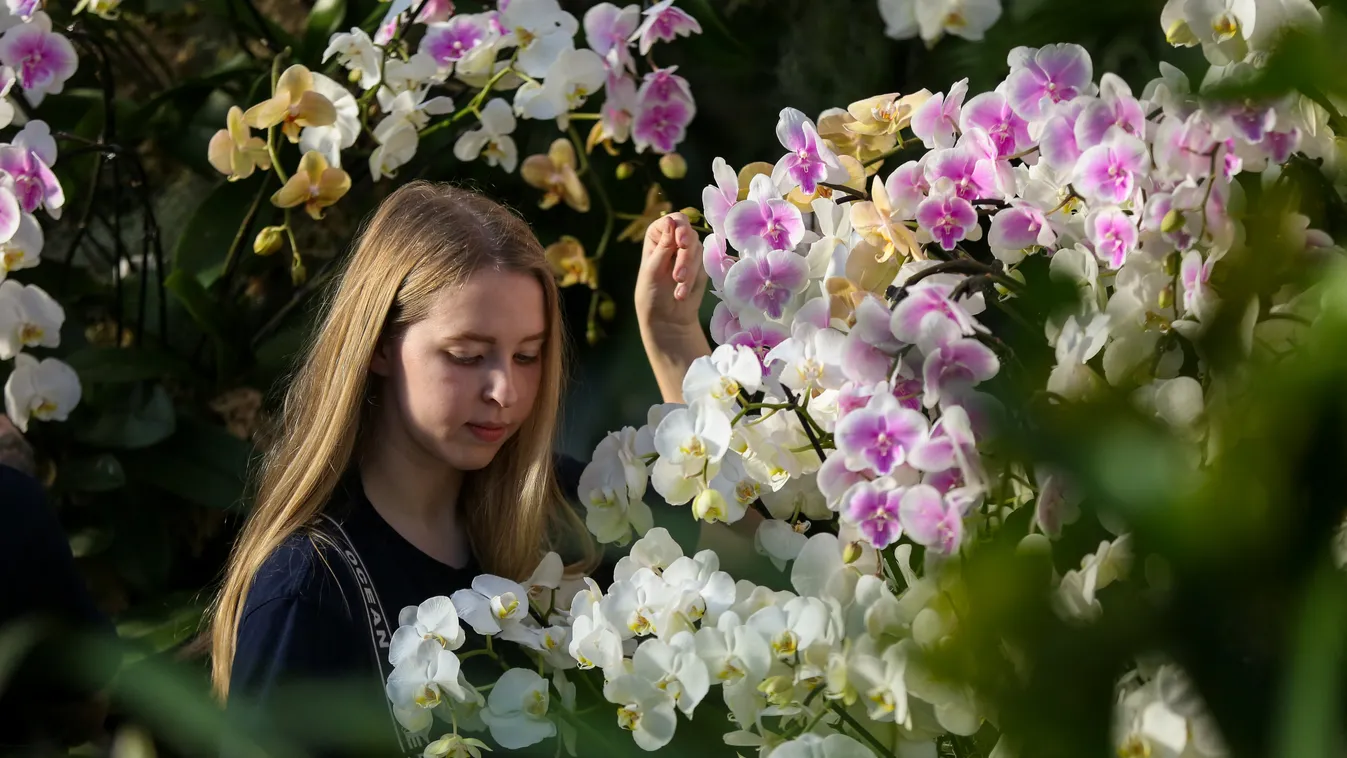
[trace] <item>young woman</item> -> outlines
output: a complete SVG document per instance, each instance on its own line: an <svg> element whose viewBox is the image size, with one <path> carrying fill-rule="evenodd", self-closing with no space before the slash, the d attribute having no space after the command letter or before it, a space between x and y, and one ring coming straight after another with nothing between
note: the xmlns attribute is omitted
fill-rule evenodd
<svg viewBox="0 0 1347 758"><path fill-rule="evenodd" d="M400 188L385 200L366 225L335 286L324 316L285 399L279 434L262 464L253 511L234 549L212 621L212 676L218 696L263 704L271 718L306 699L278 696L288 681L305 679L350 685L355 702L382 707L379 737L393 736L380 667L400 609L466 587L479 572L526 579L547 549L566 544L577 569L593 567L593 549L572 501L582 463L553 456L552 446L562 383L563 349L558 290L539 242L524 221L484 197L447 186L418 182ZM674 213L652 224L646 235L635 300L643 339L665 401L681 401L681 379L691 361L710 352L696 315L705 286L700 243L685 217ZM330 735L351 725L329 710Z"/></svg>

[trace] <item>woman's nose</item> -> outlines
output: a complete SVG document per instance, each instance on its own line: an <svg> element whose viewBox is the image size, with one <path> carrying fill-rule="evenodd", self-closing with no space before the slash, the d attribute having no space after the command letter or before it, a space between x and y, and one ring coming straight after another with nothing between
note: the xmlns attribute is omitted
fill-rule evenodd
<svg viewBox="0 0 1347 758"><path fill-rule="evenodd" d="M513 367L509 361L489 371L485 391L485 399L504 408L509 408L516 402L517 394L513 372Z"/></svg>

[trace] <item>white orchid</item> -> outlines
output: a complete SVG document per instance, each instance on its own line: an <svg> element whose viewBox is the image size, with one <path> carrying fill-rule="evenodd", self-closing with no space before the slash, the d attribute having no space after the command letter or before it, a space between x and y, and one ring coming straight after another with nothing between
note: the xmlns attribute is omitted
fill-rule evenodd
<svg viewBox="0 0 1347 758"><path fill-rule="evenodd" d="M0 360L10 360L25 347L57 347L60 343L60 331L65 319L64 310L46 291L35 285L24 285L14 280L0 281Z"/></svg>
<svg viewBox="0 0 1347 758"><path fill-rule="evenodd" d="M335 55L342 66L350 72L352 78L362 90L367 90L380 82L383 56L366 32L354 26L349 33L337 33L332 36L322 58L324 64Z"/></svg>
<svg viewBox="0 0 1347 758"><path fill-rule="evenodd" d="M513 667L503 674L489 693L486 707L480 715L488 727L494 741L507 750L517 750L536 744L557 734L556 724L548 717L550 694L547 680L532 670Z"/></svg>
<svg viewBox="0 0 1347 758"><path fill-rule="evenodd" d="M657 687L645 678L635 674L624 674L604 684L604 696L608 701L617 705L617 721L620 728L630 731L636 744L644 750L653 751L665 746L672 740L676 729L675 702L669 693Z"/></svg>
<svg viewBox="0 0 1347 758"><path fill-rule="evenodd" d="M471 589L459 590L453 594L452 600L462 619L478 633L484 636L498 636L502 639L522 644L537 644L539 629L529 614L528 591L521 584L496 576L484 574L474 578Z"/></svg>
<svg viewBox="0 0 1347 758"><path fill-rule="evenodd" d="M573 15L562 10L556 0L514 0L499 13L500 24L509 33L502 43L516 45L520 48L515 66L523 74L536 78L546 78L562 53L573 48L575 35L579 28L579 23Z"/></svg>
<svg viewBox="0 0 1347 758"><path fill-rule="evenodd" d="M31 214L21 212L17 229L11 238L0 243L0 282L4 282L10 272L34 267L40 263L40 254L44 244L44 237L41 226Z"/></svg>
<svg viewBox="0 0 1347 758"><path fill-rule="evenodd" d="M386 693L393 706L396 718L411 733L425 733L433 723L433 709L452 701L466 701L471 699L471 688L462 677L459 658L434 639L420 639L412 646L399 647L399 661L390 676L386 686Z"/></svg>
<svg viewBox="0 0 1347 758"><path fill-rule="evenodd" d="M686 503L698 494L697 481L716 473L716 467L728 448L731 435L730 419L712 399L703 399L683 408L672 411L661 421L655 433L654 445L659 455L652 472L652 483L657 491L672 504Z"/></svg>
<svg viewBox="0 0 1347 758"><path fill-rule="evenodd" d="M720 405L727 413L736 408L741 391L750 395L758 391L762 380L762 368L756 354L746 346L720 345L710 355L697 358L689 367L682 386L684 397L690 402L707 396Z"/></svg>
<svg viewBox="0 0 1347 758"><path fill-rule="evenodd" d="M408 606L402 609L399 616L399 627L395 632L389 648L389 661L395 666L416 652L422 640L434 640L447 650L454 651L462 646L465 637L459 622L458 612L450 598L443 596L428 599L418 606Z"/></svg>
<svg viewBox="0 0 1347 758"><path fill-rule="evenodd" d="M667 642L659 639L649 639L640 644L632 658L633 674L645 679L671 696L679 710L691 718L696 707L706 695L710 686L710 678L706 665L697 654L694 634L684 631L671 637Z"/></svg>
<svg viewBox="0 0 1347 758"><path fill-rule="evenodd" d="M603 89L607 74L603 60L590 49L572 49L561 53L549 71L546 79L541 86L526 83L517 90L514 103L516 113L525 118L544 120L556 119L563 128L568 122L567 114L583 105L590 97Z"/></svg>
<svg viewBox="0 0 1347 758"><path fill-rule="evenodd" d="M513 173L518 164L518 149L512 135L516 127L516 119L508 103L501 98L493 98L481 110L479 127L464 132L455 143L453 150L455 157L461 161L471 161L484 154L489 165L499 166L508 173Z"/></svg>
<svg viewBox="0 0 1347 758"><path fill-rule="evenodd" d="M44 421L64 421L81 399L82 391L79 377L69 365L55 358L38 359L26 353L19 353L15 358L14 366L6 382L4 390L6 414L20 431L27 431L30 419L35 418Z"/></svg>

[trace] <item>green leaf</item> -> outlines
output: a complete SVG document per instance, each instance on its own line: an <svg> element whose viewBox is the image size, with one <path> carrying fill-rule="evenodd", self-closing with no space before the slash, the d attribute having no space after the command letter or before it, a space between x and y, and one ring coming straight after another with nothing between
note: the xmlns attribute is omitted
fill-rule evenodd
<svg viewBox="0 0 1347 758"><path fill-rule="evenodd" d="M340 28L345 18L347 7L347 0L316 0L307 20L300 56L314 66L318 65L333 33Z"/></svg>
<svg viewBox="0 0 1347 758"><path fill-rule="evenodd" d="M83 492L103 492L117 489L125 485L126 477L122 466L117 457L106 453L89 457L73 459L60 467L58 485L65 490Z"/></svg>
<svg viewBox="0 0 1347 758"><path fill-rule="evenodd" d="M144 385L137 385L116 404L106 410L90 425L77 427L76 438L82 442L99 447L132 450L149 447L171 436L176 428L176 414L173 404L166 391L161 385L156 384L147 392Z"/></svg>
<svg viewBox="0 0 1347 758"><path fill-rule="evenodd" d="M229 434L222 428L191 417L183 417L176 434L163 445L124 456L123 462L131 478L160 488L196 505L223 510L238 508L243 502L249 462L254 450L252 445Z"/></svg>
<svg viewBox="0 0 1347 758"><path fill-rule="evenodd" d="M203 286L209 286L223 269L229 250L247 214L262 178L260 176L237 182L221 181L202 201L192 215L174 247L173 258L175 272L186 272L198 278ZM240 255L251 252L250 239L241 242Z"/></svg>
<svg viewBox="0 0 1347 758"><path fill-rule="evenodd" d="M165 279L165 286L187 310L199 328L218 342L223 342L225 338L225 322L218 305L207 293L202 284L194 277L182 270L176 270Z"/></svg>
<svg viewBox="0 0 1347 758"><path fill-rule="evenodd" d="M158 379L168 376L185 376L192 370L187 363L171 353L152 347L85 347L68 355L64 360L76 370L85 385L99 382L119 383Z"/></svg>

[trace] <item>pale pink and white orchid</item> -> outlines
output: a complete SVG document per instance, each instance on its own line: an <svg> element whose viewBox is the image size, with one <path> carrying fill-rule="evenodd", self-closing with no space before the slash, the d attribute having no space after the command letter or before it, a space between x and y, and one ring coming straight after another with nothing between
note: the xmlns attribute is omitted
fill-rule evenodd
<svg viewBox="0 0 1347 758"><path fill-rule="evenodd" d="M9 27L0 37L0 63L12 70L28 101L35 107L41 104L47 94L61 94L65 83L78 69L78 57L70 41L60 34L52 31L51 19L44 11L34 11L27 22Z"/></svg>
<svg viewBox="0 0 1347 758"><path fill-rule="evenodd" d="M823 143L812 120L794 108L786 108L781 111L776 130L778 139L789 152L778 161L773 168L772 179L779 189L786 191L796 187L806 195L813 195L822 181L834 181L845 176L835 154Z"/></svg>
<svg viewBox="0 0 1347 758"><path fill-rule="evenodd" d="M603 58L610 70L636 72L635 60L631 54L629 40L640 25L641 10L639 5L631 4L620 8L612 3L602 2L590 8L585 14L583 21L587 44L595 52Z"/></svg>
<svg viewBox="0 0 1347 758"><path fill-rule="evenodd" d="M643 12L644 18L640 26L630 37L630 41L638 41L638 50L642 56L646 55L657 41L671 42L678 37L701 33L702 29L698 21L680 8L674 7L675 0L661 0Z"/></svg>

